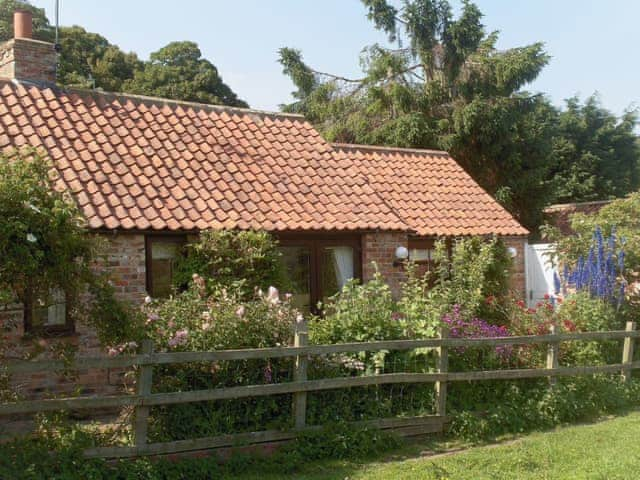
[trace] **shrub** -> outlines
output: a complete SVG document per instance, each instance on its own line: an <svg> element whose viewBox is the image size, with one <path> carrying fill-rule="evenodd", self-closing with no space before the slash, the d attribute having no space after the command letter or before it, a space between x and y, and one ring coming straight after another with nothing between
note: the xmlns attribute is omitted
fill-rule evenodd
<svg viewBox="0 0 640 480"><path fill-rule="evenodd" d="M475 441L494 438L509 433L522 433L533 430L543 430L559 424L581 420L590 419L625 408L634 407L640 399L640 383L636 381L629 385L622 383L619 378L613 378L605 376L560 378L554 388L549 388L545 381L529 382L504 382L504 387L500 393L499 402L487 402L483 411L458 410L453 416L451 432L455 436Z"/></svg>
<svg viewBox="0 0 640 480"><path fill-rule="evenodd" d="M133 335L134 315L115 299L113 288L109 286L107 278L96 274L94 267L100 263L101 243L96 237L87 233L85 220L69 193L61 191L56 184L57 175L50 163L35 150L23 150L0 154L0 303L46 301L54 291L62 291L68 301L70 315L75 322L88 320L97 329L101 342L106 343L123 340ZM2 341L0 336L0 357L2 354ZM92 295L84 296L88 289Z"/></svg>
<svg viewBox="0 0 640 480"><path fill-rule="evenodd" d="M326 305L324 318L315 318L311 320L309 327L310 341L317 344L330 343L363 342L390 339L396 339L407 338L407 331L399 315L394 315L395 306L390 289L378 271L371 280L361 285L355 280L349 281L337 295L331 298L330 302Z"/></svg>
<svg viewBox="0 0 640 480"><path fill-rule="evenodd" d="M251 296L255 287L265 290L270 286L275 285L284 290L288 287L276 240L266 232L225 230L210 230L201 232L198 240L185 246L184 256L177 261L174 284L180 289L189 284L193 275L197 274L207 279L210 289L235 285L246 296Z"/></svg>
<svg viewBox="0 0 640 480"><path fill-rule="evenodd" d="M197 276L189 289L169 299L147 303L144 307L146 335L152 339L158 351L205 351L229 349L274 347L292 344L293 326L299 315L286 298L281 300L276 289L271 288L265 293L259 291L248 301L241 290L218 288L208 293L204 279ZM245 430L258 430L288 422L291 400L289 395L271 397L178 405L152 409L152 436L157 439L191 438ZM277 382L291 377L291 359L255 359L255 360L194 363L156 367L153 389L164 392L192 390Z"/></svg>
<svg viewBox="0 0 640 480"><path fill-rule="evenodd" d="M343 424L334 424L317 431L304 433L296 441L288 443L270 455L265 456L256 454L234 453L222 464L216 455L177 459L157 459L141 458L111 462L98 459L85 459L81 450L91 445L92 439L80 430L64 428L53 435L46 434L38 437L14 441L0 445L0 478L34 480L54 479L75 480L206 480L241 475L257 476L267 474L293 474L303 468L308 462L328 459L361 460L398 448L401 443L395 435L372 428L354 426Z"/></svg>
<svg viewBox="0 0 640 480"><path fill-rule="evenodd" d="M499 310L495 308L487 309L486 298L494 298L494 303L501 304L508 298L509 278L509 273L512 262L502 240L496 237L488 241L480 237L471 237L455 240L450 257L443 241L439 241L436 246L436 274L435 285L430 295L439 306L443 307L439 313L443 314L457 304L463 312L470 317L478 317L500 323ZM489 318L494 316L498 318Z"/></svg>
<svg viewBox="0 0 640 480"><path fill-rule="evenodd" d="M51 165L35 151L26 150L0 156L0 277L0 301L7 303L16 299L23 303L34 298L47 298L53 289L62 289L68 295L77 297L92 275L90 265L96 255L96 244L93 238L85 234L85 224L77 207L69 195L53 188L54 180Z"/></svg>

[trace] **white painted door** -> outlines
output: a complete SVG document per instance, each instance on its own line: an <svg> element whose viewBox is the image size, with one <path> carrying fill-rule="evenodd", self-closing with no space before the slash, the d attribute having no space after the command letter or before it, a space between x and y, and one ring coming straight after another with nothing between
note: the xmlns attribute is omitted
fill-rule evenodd
<svg viewBox="0 0 640 480"><path fill-rule="evenodd" d="M557 270L552 266L551 257L553 250L553 244L546 243L544 244L537 244L527 245L526 250L526 270L527 302L529 307L534 307L536 303L544 299L545 294L554 295L554 272Z"/></svg>

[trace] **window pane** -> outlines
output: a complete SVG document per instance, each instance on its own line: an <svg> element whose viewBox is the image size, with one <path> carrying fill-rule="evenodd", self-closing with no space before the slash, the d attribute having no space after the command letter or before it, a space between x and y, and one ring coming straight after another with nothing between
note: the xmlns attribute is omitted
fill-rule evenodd
<svg viewBox="0 0 640 480"><path fill-rule="evenodd" d="M410 260L417 262L425 262L429 261L433 259L434 250L430 249L411 249L409 256Z"/></svg>
<svg viewBox="0 0 640 480"><path fill-rule="evenodd" d="M172 293L173 287L173 276L174 264L179 252L181 245L175 242L151 241L151 263L150 267L151 283L151 296L155 298L160 298L167 297Z"/></svg>
<svg viewBox="0 0 640 480"><path fill-rule="evenodd" d="M300 310L304 312L309 312L311 305L311 290L310 286L311 264L311 255L309 247L289 246L281 246L282 259L288 278L288 284L280 287L286 293L292 293L292 304Z"/></svg>
<svg viewBox="0 0 640 480"><path fill-rule="evenodd" d="M321 267L321 290L323 297L322 301L325 302L331 296L339 292L348 281L354 277L354 248L347 246L337 246L333 247L326 247L322 249Z"/></svg>
<svg viewBox="0 0 640 480"><path fill-rule="evenodd" d="M35 302L32 318L33 327L54 326L66 325L66 301L64 293L60 290L55 290L50 294L49 298L43 299L37 299Z"/></svg>

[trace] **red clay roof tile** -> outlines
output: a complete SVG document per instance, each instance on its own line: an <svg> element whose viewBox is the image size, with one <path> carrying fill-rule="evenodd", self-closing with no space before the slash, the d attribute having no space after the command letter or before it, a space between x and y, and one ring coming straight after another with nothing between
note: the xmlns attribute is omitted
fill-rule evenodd
<svg viewBox="0 0 640 480"><path fill-rule="evenodd" d="M329 145L302 117L107 93L41 88L0 80L0 148L29 144L46 148L60 176L56 187L71 189L91 228L175 230L214 228L260 228L270 230L366 230L370 229L415 231L421 234L463 234L471 232L514 234L527 233L490 197L482 191L449 156L441 152L406 152L401 150Z"/></svg>

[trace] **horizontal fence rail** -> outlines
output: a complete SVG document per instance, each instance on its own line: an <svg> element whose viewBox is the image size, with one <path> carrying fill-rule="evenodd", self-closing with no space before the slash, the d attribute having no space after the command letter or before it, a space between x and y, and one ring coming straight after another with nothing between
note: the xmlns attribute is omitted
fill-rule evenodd
<svg viewBox="0 0 640 480"><path fill-rule="evenodd" d="M11 374L20 374L94 368L122 368L139 367L136 393L127 395L75 397L13 402L0 404L0 415L26 414L60 410L78 410L132 406L136 408L133 426L135 446L99 447L84 452L91 457L123 458L139 455L155 455L191 451L235 445L239 442L258 443L288 440L300 433L317 427L310 427L305 424L307 392L382 385L434 383L436 415L407 419L379 419L368 424L400 429L408 435L442 430L446 417L447 382L549 378L552 386L556 377L610 373L620 373L626 382L630 380L632 370L640 368L640 361L633 361L635 341L640 335L634 322L628 322L623 331L555 333L555 328L545 335L486 338L450 338L444 329L438 338L419 340L402 340L326 345L307 345L306 324L296 324L294 347L287 347L197 352L154 353L151 341L143 342L142 354L132 356L79 358L71 362L51 361L15 361L4 364L5 370ZM290 432L270 431L224 435L216 437L150 444L147 440L149 407L197 402L258 397L293 393L293 410L295 430ZM275 358L296 357L292 382L219 388L181 392L151 393L153 366L160 365ZM433 348L436 356L436 371L425 373L379 373L363 376L328 378L313 380L307 380L307 358L313 356L386 350L393 351L410 350L420 348ZM448 371L448 349L460 347L471 348L538 344L548 344L546 368L512 369L456 372ZM558 365L559 344L563 342L623 340L622 363L605 365L564 367Z"/></svg>
<svg viewBox="0 0 640 480"><path fill-rule="evenodd" d="M551 342L620 340L640 337L640 331L623 331L589 332L580 332L557 334L483 338L439 338L419 340L399 340L321 345L228 350L221 351L181 352L128 355L117 357L81 357L69 363L59 360L35 361L8 361L3 370L10 374L16 374L96 368L123 368L146 365L159 365L223 361L294 357L304 355L311 356L386 350L410 350L420 348L461 347L475 348L487 346L545 344Z"/></svg>

